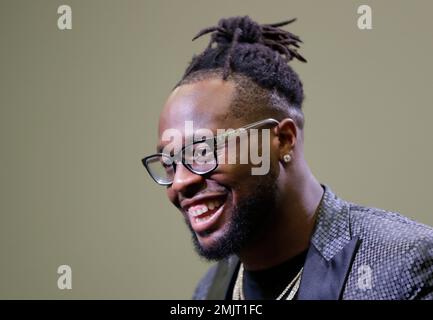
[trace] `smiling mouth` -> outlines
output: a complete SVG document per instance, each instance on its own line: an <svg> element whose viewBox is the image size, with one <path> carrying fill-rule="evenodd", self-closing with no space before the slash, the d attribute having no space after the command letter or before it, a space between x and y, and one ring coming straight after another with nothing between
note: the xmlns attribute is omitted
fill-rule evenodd
<svg viewBox="0 0 433 320"><path fill-rule="evenodd" d="M196 233L202 233L214 228L219 220L219 218L224 210L225 205L227 197L226 195L223 197L205 199L191 206L187 210L187 212L191 226Z"/></svg>
<svg viewBox="0 0 433 320"><path fill-rule="evenodd" d="M193 206L191 206L188 210L188 214L194 218L197 222L203 222L208 220L211 216L213 212L214 211L218 209L223 203L219 200L211 200L206 203Z"/></svg>

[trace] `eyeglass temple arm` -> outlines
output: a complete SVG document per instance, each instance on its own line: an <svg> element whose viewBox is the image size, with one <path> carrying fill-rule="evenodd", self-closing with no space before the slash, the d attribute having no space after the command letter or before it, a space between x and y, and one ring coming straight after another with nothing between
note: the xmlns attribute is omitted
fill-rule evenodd
<svg viewBox="0 0 433 320"><path fill-rule="evenodd" d="M280 122L272 118L268 118L268 119L261 120L250 124L244 127L243 127L239 129L244 129L246 130L263 125L264 124L271 123L276 125Z"/></svg>
<svg viewBox="0 0 433 320"><path fill-rule="evenodd" d="M239 128L235 130L230 130L227 132L219 136L217 136L217 140L220 140L225 138L231 135L239 133L241 131L247 130L269 123L276 125L280 122L272 118L268 118L268 119L261 120L250 124L243 127Z"/></svg>

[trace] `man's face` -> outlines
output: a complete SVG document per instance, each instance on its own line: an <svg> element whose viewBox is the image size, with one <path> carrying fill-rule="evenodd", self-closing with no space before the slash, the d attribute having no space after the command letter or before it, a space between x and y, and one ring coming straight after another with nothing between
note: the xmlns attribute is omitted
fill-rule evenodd
<svg viewBox="0 0 433 320"><path fill-rule="evenodd" d="M194 243L198 252L206 258L219 260L233 253L237 253L246 245L254 239L272 215L276 200L277 186L276 179L278 166L273 165L276 157L271 150L271 168L269 174L260 176L251 174L251 166L247 164L220 164L217 169L208 175L202 176L192 173L181 164L177 165L173 184L167 188L167 194L170 200L182 213L186 222L192 233ZM236 90L233 82L216 79L209 79L181 86L175 89L167 100L160 117L159 128L159 145L163 147L169 142L160 140L166 129L175 129L182 132L185 144L185 121L193 121L194 129L205 128L209 129L216 134L217 129L238 128L248 124L245 120L230 116L230 106Z"/></svg>

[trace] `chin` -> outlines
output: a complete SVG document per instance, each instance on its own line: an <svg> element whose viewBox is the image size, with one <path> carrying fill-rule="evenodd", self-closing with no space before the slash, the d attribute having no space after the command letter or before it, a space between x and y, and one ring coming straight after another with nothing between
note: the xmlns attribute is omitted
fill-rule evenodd
<svg viewBox="0 0 433 320"><path fill-rule="evenodd" d="M200 245L202 249L207 251L217 247L221 246L223 239L227 237L227 231L225 232L222 230L216 230L207 234L198 235L196 232L196 236Z"/></svg>
<svg viewBox="0 0 433 320"><path fill-rule="evenodd" d="M210 261L217 261L225 258L235 253L233 246L233 242L231 241L228 229L224 231L222 230L217 230L206 235L198 235L195 233L193 233L193 242L197 253L202 257Z"/></svg>

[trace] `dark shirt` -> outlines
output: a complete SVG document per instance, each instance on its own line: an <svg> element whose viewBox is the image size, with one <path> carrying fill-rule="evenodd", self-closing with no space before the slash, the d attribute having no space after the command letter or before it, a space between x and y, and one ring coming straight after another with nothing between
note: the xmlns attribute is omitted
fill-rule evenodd
<svg viewBox="0 0 433 320"><path fill-rule="evenodd" d="M300 254L276 266L264 270L254 271L250 271L244 270L243 285L245 299L250 300L272 300L277 298L294 278L298 274L304 263L307 251L307 250ZM288 293L282 298L284 299L287 297Z"/></svg>

